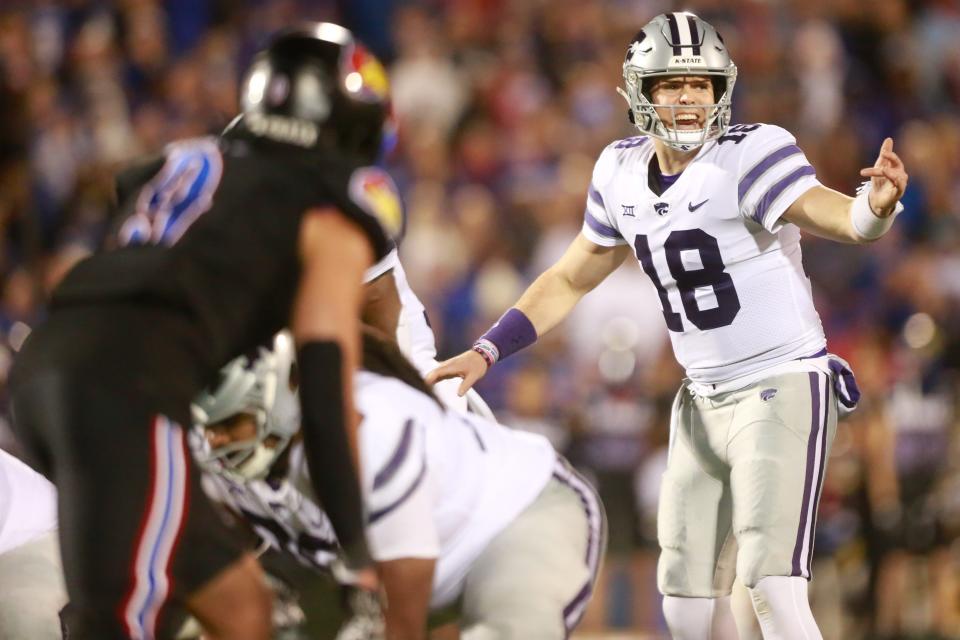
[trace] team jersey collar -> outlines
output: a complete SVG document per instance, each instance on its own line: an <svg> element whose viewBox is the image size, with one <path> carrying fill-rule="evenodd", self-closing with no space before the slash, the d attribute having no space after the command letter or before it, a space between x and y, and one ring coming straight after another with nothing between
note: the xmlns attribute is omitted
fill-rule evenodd
<svg viewBox="0 0 960 640"><path fill-rule="evenodd" d="M667 184L663 180L655 145L650 145L650 156L647 160L648 165L647 178L647 189L655 196L659 198L661 197L678 183L684 180L684 177L692 166L703 158L716 143L712 141L708 141L698 149L698 152L681 172L672 176L672 180Z"/></svg>

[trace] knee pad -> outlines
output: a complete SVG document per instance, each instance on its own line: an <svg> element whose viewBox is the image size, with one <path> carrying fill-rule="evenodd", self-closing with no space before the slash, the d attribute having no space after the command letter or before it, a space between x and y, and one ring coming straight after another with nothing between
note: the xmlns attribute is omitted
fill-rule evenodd
<svg viewBox="0 0 960 640"><path fill-rule="evenodd" d="M783 567L776 566L774 554L778 546L778 542L770 531L759 528L751 528L737 532L737 537L739 546L736 564L736 575L748 589L753 589L764 576L778 573Z"/></svg>

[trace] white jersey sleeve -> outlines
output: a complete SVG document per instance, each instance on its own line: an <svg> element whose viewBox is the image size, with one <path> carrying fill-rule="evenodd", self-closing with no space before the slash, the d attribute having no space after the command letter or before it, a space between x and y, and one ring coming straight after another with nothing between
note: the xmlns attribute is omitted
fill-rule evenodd
<svg viewBox="0 0 960 640"><path fill-rule="evenodd" d="M741 215L758 223L772 233L776 233L782 226L780 219L784 212L805 192L820 184L816 178L814 169L790 133L779 126L764 124L749 133L743 143L746 147L740 156L740 165L738 175L738 196Z"/></svg>
<svg viewBox="0 0 960 640"><path fill-rule="evenodd" d="M441 607L453 602L462 590L464 576L489 543L533 501L550 479L556 464L556 454L545 438L509 429L470 414L446 411L432 398L398 380L360 370L354 378L357 407L363 417L359 433L362 457L364 497L368 520L367 535L372 556L379 561L408 557L437 558L433 587L432 606Z"/></svg>
<svg viewBox="0 0 960 640"><path fill-rule="evenodd" d="M434 495L427 457L425 428L421 422L400 412L393 412L389 416L384 412L376 416L365 416L361 436L363 443L368 528L367 534L372 556L379 562L401 558L437 558L440 553L440 544L433 518Z"/></svg>
<svg viewBox="0 0 960 640"><path fill-rule="evenodd" d="M366 270L364 274L363 281L365 284L373 281L396 267L399 262L398 252L395 248L378 262Z"/></svg>
<svg viewBox="0 0 960 640"><path fill-rule="evenodd" d="M425 308L410 286L398 254L398 250L394 249L381 260L366 271L364 275L364 282L369 283L391 271L401 306L396 335L397 343L404 355L424 374L437 366L435 338L427 319Z"/></svg>
<svg viewBox="0 0 960 640"><path fill-rule="evenodd" d="M57 498L55 488L49 481L12 455L0 449L0 554L22 545L50 532L57 528Z"/></svg>
<svg viewBox="0 0 960 640"><path fill-rule="evenodd" d="M627 244L620 232L616 214L611 216L604 198L604 191L615 175L615 169L617 158L612 146L608 146L601 154L595 165L588 189L582 234L593 243L601 246L610 247Z"/></svg>

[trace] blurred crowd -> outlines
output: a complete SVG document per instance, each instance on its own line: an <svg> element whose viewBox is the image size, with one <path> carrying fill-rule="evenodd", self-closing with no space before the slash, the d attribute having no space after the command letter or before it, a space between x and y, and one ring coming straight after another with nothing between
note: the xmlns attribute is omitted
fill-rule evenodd
<svg viewBox="0 0 960 640"><path fill-rule="evenodd" d="M960 322L960 4L954 0L303 0L5 0L0 6L0 390L14 353L44 313L45 298L68 268L98 246L110 222L113 172L141 154L156 152L171 139L219 132L236 113L238 73L272 32L299 19L333 19L355 30L389 65L401 136L388 165L406 198L409 220L401 254L413 287L425 303L444 357L461 351L517 298L528 282L556 259L579 230L592 163L606 143L633 134L617 87L626 46L642 24L664 10L692 9L721 31L740 70L734 95L735 122L773 122L793 132L825 185L851 194L886 136L892 136L911 176L903 213L888 238L868 247L848 247L805 237L804 258L832 350L851 361L865 395L860 410L839 428L819 511L813 602L826 638L960 638L960 441L957 420ZM587 624L595 628L660 629L655 583L657 486L664 463L668 409L682 373L673 361L654 291L635 264L625 265L582 303L569 322L529 350L499 364L479 387L504 423L545 434L597 483L609 511L612 539L605 577ZM0 423L0 446L15 446Z"/></svg>

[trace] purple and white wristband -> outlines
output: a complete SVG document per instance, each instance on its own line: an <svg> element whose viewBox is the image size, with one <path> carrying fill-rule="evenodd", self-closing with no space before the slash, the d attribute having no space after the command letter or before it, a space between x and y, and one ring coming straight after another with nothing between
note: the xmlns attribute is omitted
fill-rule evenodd
<svg viewBox="0 0 960 640"><path fill-rule="evenodd" d="M476 341L472 346L472 350L481 355L486 363L488 368L492 366L499 358L499 350L494 343L482 338Z"/></svg>
<svg viewBox="0 0 960 640"><path fill-rule="evenodd" d="M511 308L484 334L473 344L472 349L481 355L489 367L498 361L534 343L538 338L536 330L527 316L519 309Z"/></svg>

